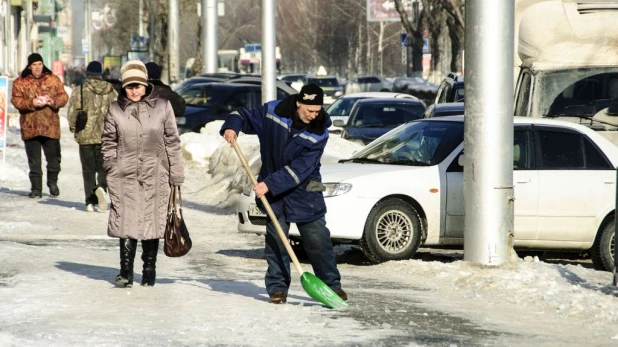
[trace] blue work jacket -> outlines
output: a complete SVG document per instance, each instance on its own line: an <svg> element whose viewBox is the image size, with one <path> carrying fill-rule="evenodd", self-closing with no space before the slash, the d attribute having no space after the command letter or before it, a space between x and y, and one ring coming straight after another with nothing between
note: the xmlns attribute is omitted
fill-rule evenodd
<svg viewBox="0 0 618 347"><path fill-rule="evenodd" d="M221 135L227 129L233 129L236 133L255 134L259 137L262 166L257 180L265 182L269 189L266 197L277 217L284 216L287 222L300 223L311 222L325 215L326 209L323 194L324 187L321 182L320 167L320 160L328 139L328 128L331 124L330 117L324 110L310 123L301 130L293 128L293 119L296 108L296 94L282 100L272 101L251 110L241 108L229 114L221 129ZM265 211L261 201L256 199L258 206Z"/></svg>

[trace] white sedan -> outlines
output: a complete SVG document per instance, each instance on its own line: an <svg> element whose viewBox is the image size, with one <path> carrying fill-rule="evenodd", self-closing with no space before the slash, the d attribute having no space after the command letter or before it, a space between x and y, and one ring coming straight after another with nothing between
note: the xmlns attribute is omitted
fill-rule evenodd
<svg viewBox="0 0 618 347"><path fill-rule="evenodd" d="M327 189L325 193L327 210L326 221L334 242L358 242L364 253L375 262L411 258L420 246L463 246L464 201L463 196L463 168L458 161L463 152L463 116L419 120L399 126L368 145L349 159L322 166L322 177ZM570 122L515 117L513 164L515 203L515 247L521 249L589 251L596 269L609 270L614 268L614 241L616 193L616 167L618 163L618 148L593 130ZM248 230L248 226L258 222L265 225L266 219L260 211L252 208L254 200L245 194L237 206L239 214L239 230L255 232L255 228ZM291 228L290 235L298 237L298 231Z"/></svg>

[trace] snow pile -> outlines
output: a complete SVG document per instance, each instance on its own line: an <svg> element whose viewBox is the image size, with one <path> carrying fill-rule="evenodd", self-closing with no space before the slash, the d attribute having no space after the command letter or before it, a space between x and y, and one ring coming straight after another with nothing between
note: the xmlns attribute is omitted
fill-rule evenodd
<svg viewBox="0 0 618 347"><path fill-rule="evenodd" d="M213 190L217 193L219 201L227 200L226 194L230 196L241 192L251 186L250 181L234 149L218 134L223 121L208 123L206 127L202 128L201 133L188 133L181 135L184 160L196 162L200 165L206 166L214 184ZM334 163L341 159L347 158L363 147L359 144L345 140L336 135L330 136L321 163ZM242 133L237 138L238 144L253 173L257 176L261 167L261 161L259 149L259 141L256 135L247 135Z"/></svg>
<svg viewBox="0 0 618 347"><path fill-rule="evenodd" d="M462 305L471 300L484 301L487 305L495 302L496 306L507 304L517 307L534 308L537 313L549 314L558 319L564 319L576 316L578 321L598 325L618 322L618 288L611 284L612 274L585 268L580 265L561 265L541 262L535 257L533 261L518 260L516 264L499 267L488 267L465 261L456 261L451 263L433 262L426 262L415 260L393 262L377 265L376 271L380 272L395 273L401 277L421 278L432 286L451 288L448 300L458 302Z"/></svg>

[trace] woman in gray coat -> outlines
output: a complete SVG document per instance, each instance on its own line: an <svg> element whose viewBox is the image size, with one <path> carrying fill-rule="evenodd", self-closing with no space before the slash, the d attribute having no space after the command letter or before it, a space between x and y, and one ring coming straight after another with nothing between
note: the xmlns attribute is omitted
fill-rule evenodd
<svg viewBox="0 0 618 347"><path fill-rule="evenodd" d="M142 286L154 286L156 274L155 266L160 238L164 236L170 187L182 185L184 178L184 171L180 141L173 111L169 101L159 98L153 91L153 86L147 82L147 69L141 61L129 61L121 67L122 89L117 101L111 103L105 122L102 142L103 166L107 173L108 191L111 203L108 225L108 236L120 238L120 272L115 281L131 288L133 281L133 266L136 250L137 240L141 240L143 255Z"/></svg>

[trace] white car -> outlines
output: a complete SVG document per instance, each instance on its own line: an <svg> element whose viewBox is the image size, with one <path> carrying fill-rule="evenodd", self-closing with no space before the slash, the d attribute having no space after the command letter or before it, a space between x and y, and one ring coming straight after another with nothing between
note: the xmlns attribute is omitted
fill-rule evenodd
<svg viewBox="0 0 618 347"><path fill-rule="evenodd" d="M333 242L357 242L368 257L375 262L411 258L420 246L463 246L464 201L463 196L463 168L458 162L463 150L463 115L419 120L402 125L379 138L348 159L336 164L323 165L321 170L323 181L327 188L325 192L327 209L326 220ZM596 269L609 270L614 268L614 240L616 193L616 167L618 163L618 148L595 131L572 122L515 117L514 146L513 151L515 248L521 249L589 251ZM247 196L238 205L240 215L248 211L240 209L251 199Z"/></svg>
<svg viewBox="0 0 618 347"><path fill-rule="evenodd" d="M335 100L331 105L326 108L326 112L330 115L332 123L336 120L342 120L345 124L347 122L353 106L358 100L370 98L405 98L418 100L419 99L409 94L402 93L382 92L362 92L356 93L346 94ZM332 125L328 130L332 133L341 133L343 128Z"/></svg>

